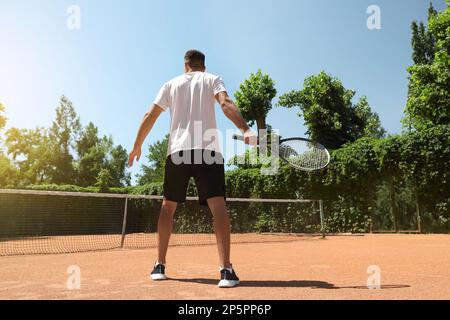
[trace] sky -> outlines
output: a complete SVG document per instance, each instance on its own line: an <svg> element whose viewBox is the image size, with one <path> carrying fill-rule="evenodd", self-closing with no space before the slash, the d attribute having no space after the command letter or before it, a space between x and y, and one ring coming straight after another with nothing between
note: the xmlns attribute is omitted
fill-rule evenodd
<svg viewBox="0 0 450 320"><path fill-rule="evenodd" d="M372 109L380 115L382 124L389 134L402 132L401 121L406 100L408 79L407 69L411 64L411 36L410 25L413 20L426 21L429 0L230 0L226 1L200 0L26 0L0 0L0 103L5 104L8 120L7 127L31 128L51 126L60 97L64 94L72 101L83 124L94 123L102 135L112 135L116 144L122 144L128 151L132 147L139 124L163 83L183 72L183 57L186 50L193 48L203 51L207 57L207 71L219 75L223 78L231 96L251 73L261 69L275 79L278 96L291 90L301 89L304 79L323 70L340 79L345 87L356 91L355 101L363 95L367 96ZM306 130L297 109L287 109L274 106L266 121L284 136L303 136ZM167 111L160 117L142 149L146 153L147 145L161 139L168 133L170 116ZM381 29L370 30L367 26L367 8L372 5L379 6L381 15ZM72 14L67 10L73 4L80 9L80 29L72 29L67 26ZM217 106L218 127L224 132L234 127ZM445 0L433 0L435 6L439 11L446 7ZM131 171L134 176L140 169L135 166Z"/></svg>

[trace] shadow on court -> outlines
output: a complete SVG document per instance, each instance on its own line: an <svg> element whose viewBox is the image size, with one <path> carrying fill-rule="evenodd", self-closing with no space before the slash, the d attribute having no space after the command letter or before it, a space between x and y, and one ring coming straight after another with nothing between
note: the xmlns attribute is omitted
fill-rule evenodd
<svg viewBox="0 0 450 320"><path fill-rule="evenodd" d="M260 281L241 281L239 287L263 287L272 288L279 287L283 288L296 287L300 288L323 289L360 289L371 290L366 286L351 286L339 287L325 281L303 280L277 281L268 281L262 280ZM217 286L218 283L218 279L207 279L203 278L189 279L180 279L170 278L167 280L188 283L194 283ZM380 289L394 289L409 288L409 285L382 285Z"/></svg>
<svg viewBox="0 0 450 320"><path fill-rule="evenodd" d="M377 290L382 289L380 290L391 289L398 289L409 288L412 286L408 285L383 285ZM336 287L336 289L359 289L372 290L366 286L348 286L346 287Z"/></svg>

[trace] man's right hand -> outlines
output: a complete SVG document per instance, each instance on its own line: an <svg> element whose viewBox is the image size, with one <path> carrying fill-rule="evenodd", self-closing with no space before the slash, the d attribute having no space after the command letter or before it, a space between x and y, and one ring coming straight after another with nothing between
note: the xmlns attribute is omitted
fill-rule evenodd
<svg viewBox="0 0 450 320"><path fill-rule="evenodd" d="M256 133L251 130L249 130L245 132L244 137L244 142L249 145L252 146L258 146L258 137Z"/></svg>
<svg viewBox="0 0 450 320"><path fill-rule="evenodd" d="M134 147L134 148L130 154L128 163L129 167L132 167L135 159L136 157L136 161L139 161L141 156L141 148L139 147Z"/></svg>

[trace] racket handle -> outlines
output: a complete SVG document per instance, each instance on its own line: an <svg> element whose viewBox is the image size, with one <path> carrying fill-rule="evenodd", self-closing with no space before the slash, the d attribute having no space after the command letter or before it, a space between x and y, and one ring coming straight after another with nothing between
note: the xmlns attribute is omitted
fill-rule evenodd
<svg viewBox="0 0 450 320"><path fill-rule="evenodd" d="M232 136L232 139L240 141L245 142L245 137L241 135L236 135L236 134ZM259 140L257 140L257 144L256 145L250 144L253 146L257 147L259 144Z"/></svg>

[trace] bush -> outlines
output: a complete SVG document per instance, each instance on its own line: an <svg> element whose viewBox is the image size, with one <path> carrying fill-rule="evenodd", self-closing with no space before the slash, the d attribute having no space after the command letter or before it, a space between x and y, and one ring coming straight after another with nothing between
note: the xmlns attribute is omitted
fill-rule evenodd
<svg viewBox="0 0 450 320"><path fill-rule="evenodd" d="M258 168L238 169L226 172L226 190L228 198L260 198L323 199L325 204L325 213L328 232L362 232L371 230L371 223L374 230L401 229L415 229L417 225L416 202L421 209L422 229L426 232L447 232L450 228L450 172L448 165L450 158L450 126L437 126L423 131L388 137L384 139L364 138L332 152L332 160L328 168L312 173L307 173L295 170L283 164L276 175L262 176ZM229 206L234 230L243 231L266 231L297 230L310 231L317 228L317 222L310 219L317 215L317 211L306 209L304 216L297 214L304 209L291 205L281 209L265 204L253 204L245 206ZM177 216L180 231L201 231L210 230L211 217L208 211L195 207L181 206ZM159 182L135 187L109 188L109 192L154 195L163 195L163 183ZM41 185L30 185L25 189L38 190L51 190L77 192L101 192L100 186L83 188L75 186ZM197 192L192 179L188 187L188 196L196 196ZM147 206L143 200L140 210L140 216L145 216ZM159 205L150 209L159 212Z"/></svg>

